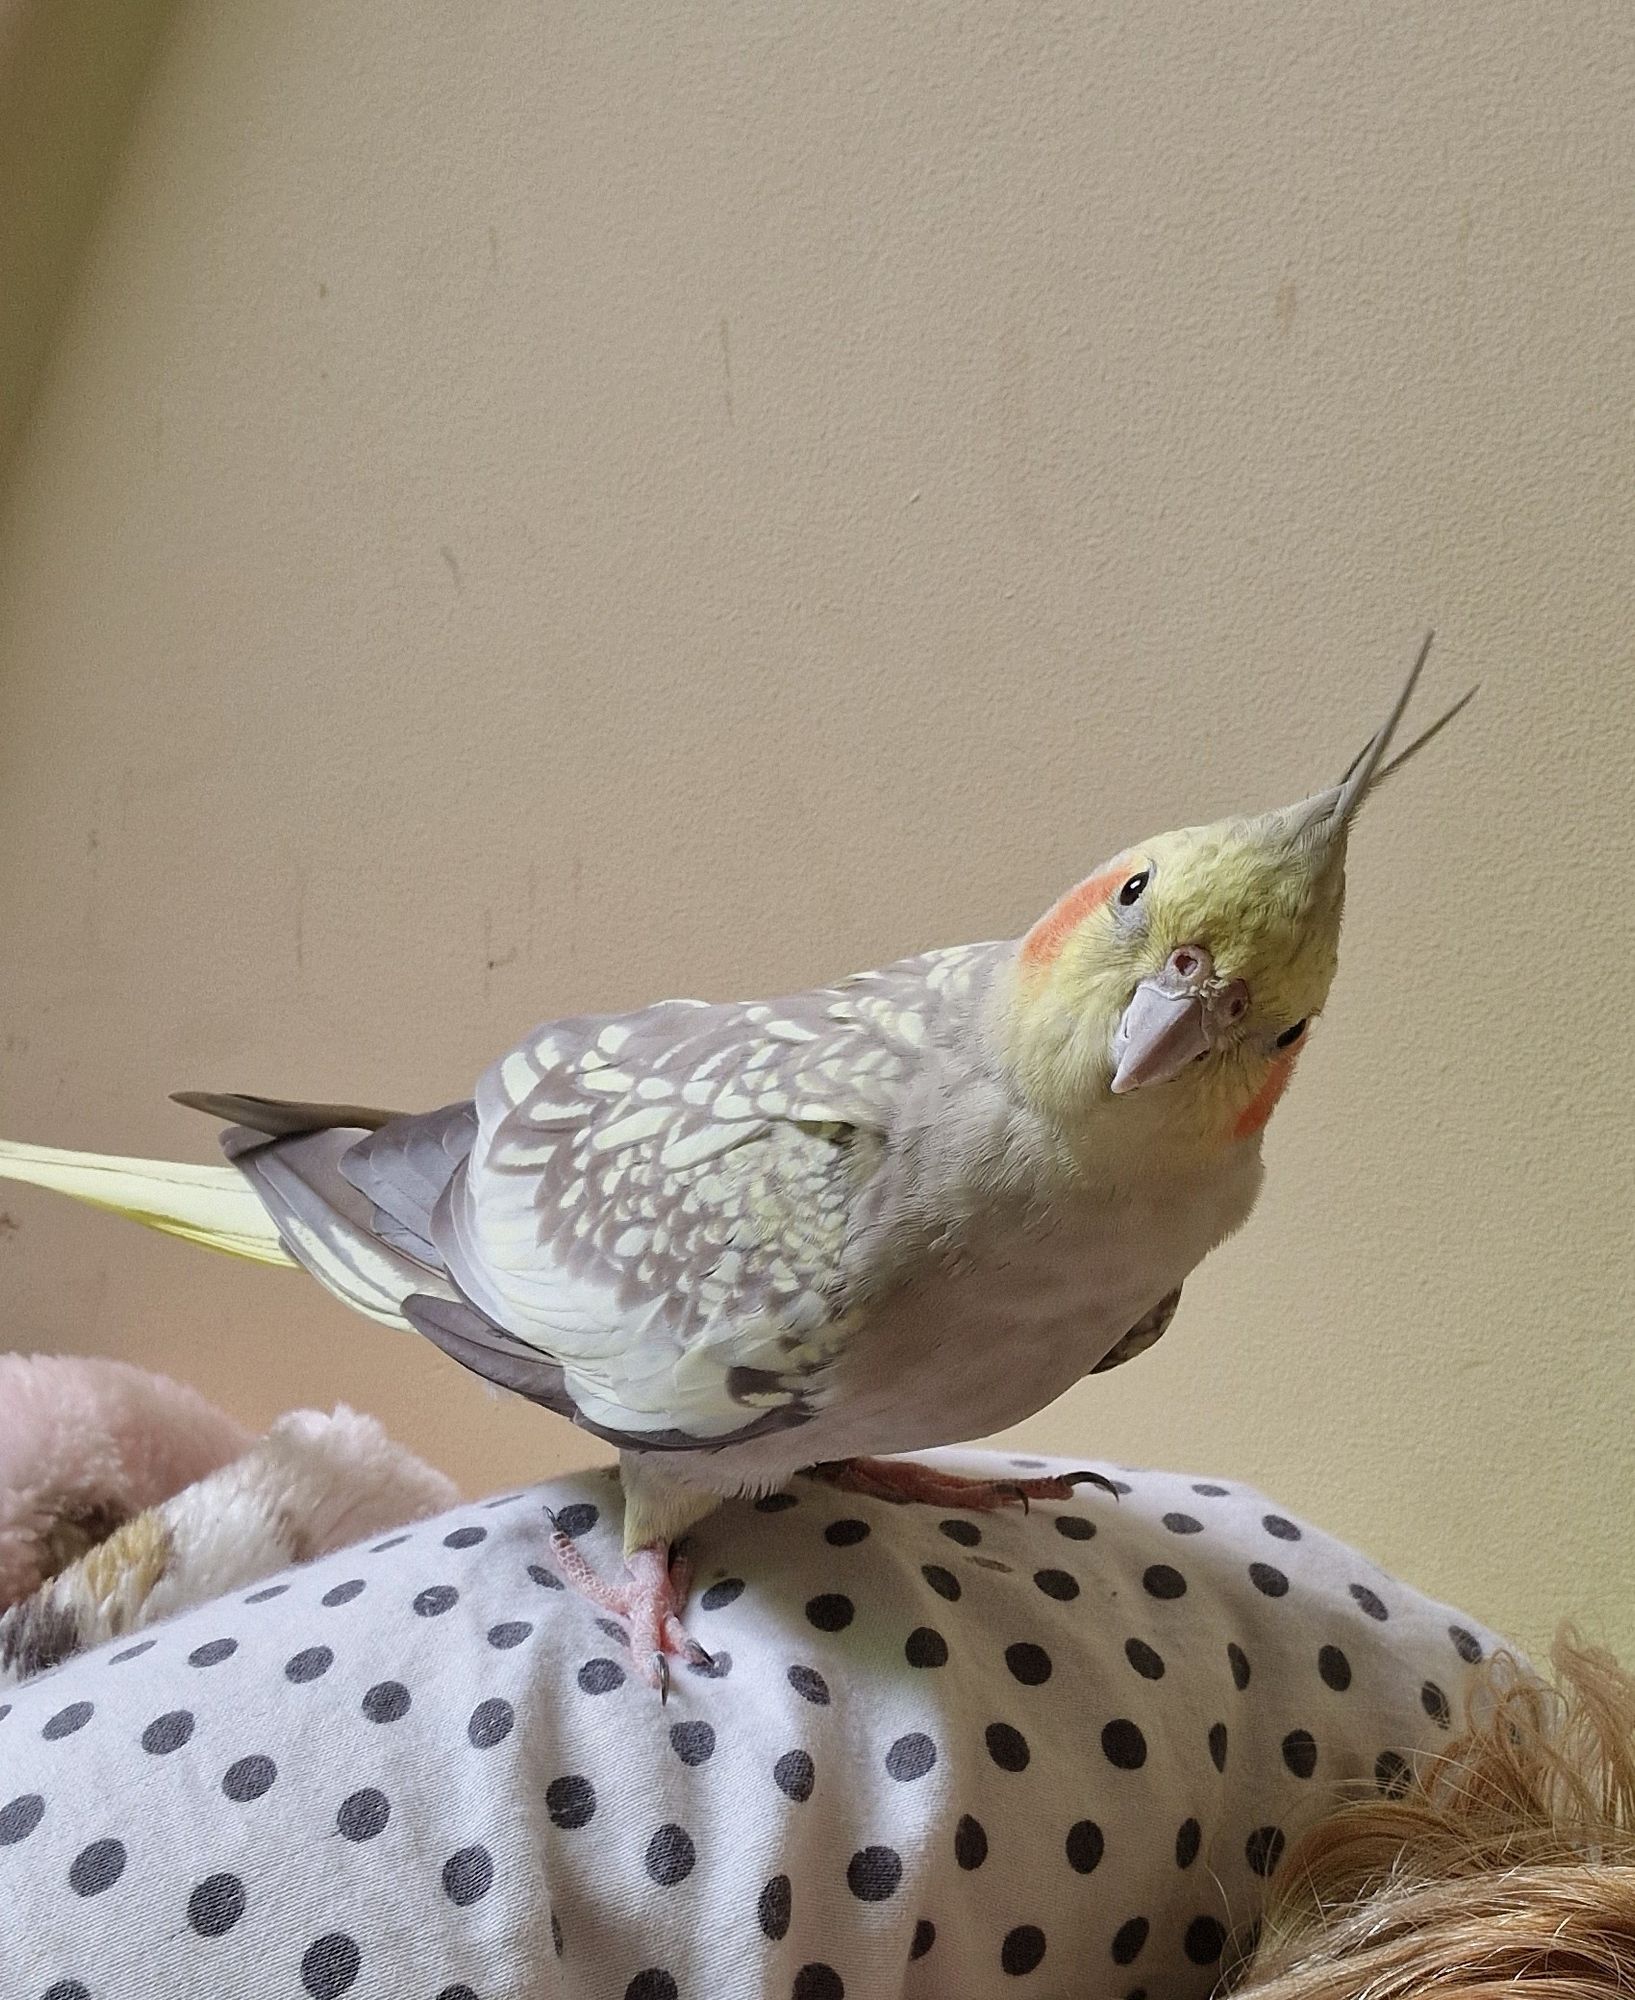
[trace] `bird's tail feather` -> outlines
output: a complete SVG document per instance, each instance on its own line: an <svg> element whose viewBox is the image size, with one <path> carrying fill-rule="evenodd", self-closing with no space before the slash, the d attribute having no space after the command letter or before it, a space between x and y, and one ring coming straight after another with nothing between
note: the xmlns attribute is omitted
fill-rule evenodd
<svg viewBox="0 0 1635 2000"><path fill-rule="evenodd" d="M70 1151L0 1140L0 1177L49 1188L161 1231L228 1254L276 1267L297 1265L259 1198L236 1166L189 1164Z"/></svg>

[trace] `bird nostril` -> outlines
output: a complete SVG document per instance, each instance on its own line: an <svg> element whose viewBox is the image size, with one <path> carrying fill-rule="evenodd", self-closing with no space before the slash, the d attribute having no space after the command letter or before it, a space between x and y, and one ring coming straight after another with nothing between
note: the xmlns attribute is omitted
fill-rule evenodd
<svg viewBox="0 0 1635 2000"><path fill-rule="evenodd" d="M1192 947L1180 947L1170 956L1169 967L1178 976L1189 979L1206 976L1211 968L1207 954L1200 949Z"/></svg>

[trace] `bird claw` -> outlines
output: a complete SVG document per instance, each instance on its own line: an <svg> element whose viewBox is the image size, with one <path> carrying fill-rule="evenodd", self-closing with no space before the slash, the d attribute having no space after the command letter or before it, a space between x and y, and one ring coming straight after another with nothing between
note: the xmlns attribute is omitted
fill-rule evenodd
<svg viewBox="0 0 1635 2000"><path fill-rule="evenodd" d="M663 1544L649 1544L630 1552L623 1581L613 1582L600 1577L553 1516L549 1548L556 1569L568 1586L596 1606L615 1615L625 1626L632 1654L642 1678L658 1688L662 1705L667 1703L674 1684L669 1655L714 1666L714 1661L687 1631L680 1614L691 1583L691 1568L684 1554L672 1555Z"/></svg>
<svg viewBox="0 0 1635 2000"><path fill-rule="evenodd" d="M995 1482L995 1491L1013 1496L1020 1504L1025 1517L1031 1514L1030 1500L1026 1487L1019 1482Z"/></svg>
<svg viewBox="0 0 1635 2000"><path fill-rule="evenodd" d="M1122 1490L1116 1483L1100 1473L1087 1469L1081 1469L1060 1476L1069 1486L1081 1483L1090 1483L1109 1493L1117 1500L1122 1497Z"/></svg>

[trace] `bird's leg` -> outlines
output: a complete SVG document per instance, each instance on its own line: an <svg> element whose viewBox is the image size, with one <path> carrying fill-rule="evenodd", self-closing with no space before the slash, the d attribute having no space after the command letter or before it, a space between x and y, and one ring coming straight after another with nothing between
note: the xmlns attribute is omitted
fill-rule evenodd
<svg viewBox="0 0 1635 2000"><path fill-rule="evenodd" d="M667 1700L670 1681L669 1657L679 1657L691 1665L712 1666L711 1656L688 1634L681 1616L691 1583L691 1566L684 1554L673 1554L664 1542L652 1542L629 1552L624 1580L612 1583L598 1574L566 1534L554 1526L549 1541L550 1554L565 1583L588 1600L620 1618L626 1626L636 1671Z"/></svg>
<svg viewBox="0 0 1635 2000"><path fill-rule="evenodd" d="M814 1466L811 1474L843 1490L900 1503L918 1503L947 1508L985 1511L1008 1505L1021 1505L1025 1512L1032 1500L1064 1500L1072 1498L1077 1483L1090 1483L1117 1495L1119 1489L1103 1475L1087 1469L1052 1477L1011 1480L991 1480L964 1476L910 1460L860 1457Z"/></svg>

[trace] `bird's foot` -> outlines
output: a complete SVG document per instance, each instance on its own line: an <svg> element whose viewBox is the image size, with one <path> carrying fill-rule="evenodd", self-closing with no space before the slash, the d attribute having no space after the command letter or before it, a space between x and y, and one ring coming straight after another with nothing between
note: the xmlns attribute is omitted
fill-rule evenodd
<svg viewBox="0 0 1635 2000"><path fill-rule="evenodd" d="M667 1701L671 1678L669 1659L678 1657L689 1664L706 1668L715 1664L709 1654L688 1634L681 1615L690 1588L691 1570L685 1555L673 1554L663 1542L638 1547L627 1557L625 1579L614 1584L599 1575L564 1532L553 1526L548 1548L564 1583L584 1597L619 1618L625 1624L636 1672Z"/></svg>
<svg viewBox="0 0 1635 2000"><path fill-rule="evenodd" d="M1077 1483L1094 1484L1118 1496L1118 1486L1098 1473L1084 1469L1053 1477L1012 1480L991 1480L959 1475L910 1460L860 1457L813 1467L813 1474L842 1489L893 1502L923 1504L956 1509L985 1511L1016 1504L1027 1511L1031 1501L1072 1499Z"/></svg>

